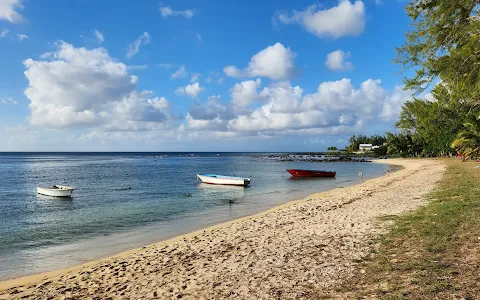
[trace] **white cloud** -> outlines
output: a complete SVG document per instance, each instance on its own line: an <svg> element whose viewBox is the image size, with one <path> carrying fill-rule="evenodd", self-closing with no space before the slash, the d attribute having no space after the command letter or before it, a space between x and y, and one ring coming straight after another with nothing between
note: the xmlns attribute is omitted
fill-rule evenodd
<svg viewBox="0 0 480 300"><path fill-rule="evenodd" d="M186 18L187 19L191 19L195 14L195 13L192 9L182 10L173 10L171 7L167 6L162 6L164 7L160 7L159 10L163 18L167 18L171 16L182 16Z"/></svg>
<svg viewBox="0 0 480 300"><path fill-rule="evenodd" d="M268 77L272 79L285 79L293 76L294 72L294 65L293 60L296 54L282 44L277 42L275 45L267 47L253 56L245 69L241 70L234 66L228 66L223 69L224 72L227 76L239 78L244 77L253 77L257 76Z"/></svg>
<svg viewBox="0 0 480 300"><path fill-rule="evenodd" d="M94 33L97 40L99 44L103 43L105 39L103 34L99 31L95 29Z"/></svg>
<svg viewBox="0 0 480 300"><path fill-rule="evenodd" d="M18 104L16 101L9 97L5 97L7 98L0 98L0 104L6 104L4 105L13 104L15 105Z"/></svg>
<svg viewBox="0 0 480 300"><path fill-rule="evenodd" d="M22 9L25 7L21 4L21 0L0 0L0 20L6 20L13 23L17 23L22 21L23 19L22 14L18 13L17 9Z"/></svg>
<svg viewBox="0 0 480 300"><path fill-rule="evenodd" d="M203 104L196 102L192 103L189 110L189 117L187 118L189 122L193 122L197 121L218 119L221 120L228 120L234 117L233 113L230 108L226 105L220 103L220 96L214 96L209 96L207 104ZM197 122L197 126L198 125L202 124Z"/></svg>
<svg viewBox="0 0 480 300"><path fill-rule="evenodd" d="M341 50L337 50L328 54L327 57L325 64L327 68L333 71L343 71L350 70L353 68L353 64L346 59L350 58L350 52L345 52Z"/></svg>
<svg viewBox="0 0 480 300"><path fill-rule="evenodd" d="M28 37L30 36L23 34L17 34L16 37L17 35L17 40L22 41L30 38Z"/></svg>
<svg viewBox="0 0 480 300"><path fill-rule="evenodd" d="M320 6L314 5L307 7L305 11L295 11L290 15L284 12L277 13L273 20L288 24L292 24L297 23L302 25L306 30L320 38L330 37L334 38L338 38L346 36L357 36L364 32L366 20L366 16L364 3L359 0L352 2L349 0L339 0L338 5L327 9L320 9Z"/></svg>
<svg viewBox="0 0 480 300"><path fill-rule="evenodd" d="M357 90L353 85L350 79L320 83L315 93L304 95L301 86L291 86L289 82L280 82L266 87L258 94L251 88L246 101L241 101L232 94L232 102L222 105L218 103L196 106L195 114L191 111L187 119L189 128L193 130L202 130L237 133L241 135L258 136L273 136L296 135L341 134L357 132L367 123L390 122L397 119L404 102L412 99L411 93L403 91L401 87L396 87L392 92L381 87L381 81L369 79L363 82ZM264 102L262 106L252 110L235 111L235 103L251 107L256 94Z"/></svg>
<svg viewBox="0 0 480 300"><path fill-rule="evenodd" d="M200 86L198 82L197 82L188 85L184 87L178 87L175 92L177 94L182 95L186 95L192 97L196 97L200 92L204 91L204 88Z"/></svg>
<svg viewBox="0 0 480 300"><path fill-rule="evenodd" d="M381 118L389 120L396 120L399 118L402 106L407 101L413 100L412 95L414 91L406 91L400 86L395 86L394 90L388 97L385 101L383 107L382 112L380 115Z"/></svg>
<svg viewBox="0 0 480 300"><path fill-rule="evenodd" d="M260 96L257 92L257 90L261 85L261 79L253 80L245 81L240 83L236 83L230 90L232 99L231 102L234 106L241 107L247 107L254 102L260 98Z"/></svg>
<svg viewBox="0 0 480 300"><path fill-rule="evenodd" d="M9 30L7 29L1 29L0 32L0 38L2 38L6 36L8 34Z"/></svg>
<svg viewBox="0 0 480 300"><path fill-rule="evenodd" d="M199 43L202 41L202 38L200 34L199 33L195 33L195 35Z"/></svg>
<svg viewBox="0 0 480 300"><path fill-rule="evenodd" d="M250 80L237 83L230 89L231 97L231 101L226 103L220 103L220 96L209 96L207 105L196 102L191 105L189 113L188 123L191 124L195 123L195 126L204 128L205 127L211 127L208 120L219 119L211 122L217 125L227 126L226 120L230 120L238 116L248 114L252 111L249 106L254 103L265 99L257 91L261 86L261 79ZM184 94L183 90L179 88L178 93L180 94Z"/></svg>
<svg viewBox="0 0 480 300"><path fill-rule="evenodd" d="M136 55L139 51L142 44L145 45L149 43L150 43L150 35L146 32L143 33L143 34L136 39L133 43L128 46L127 55L126 53L127 58L131 58Z"/></svg>
<svg viewBox="0 0 480 300"><path fill-rule="evenodd" d="M200 79L201 74L197 73L193 73L195 74L192 74L190 81L191 82L193 83L194 82L198 81L199 77Z"/></svg>
<svg viewBox="0 0 480 300"><path fill-rule="evenodd" d="M76 126L99 128L103 130L139 130L164 125L170 118L170 113L164 99L160 98L149 99L151 92L146 91L140 92L135 90L138 78L128 74L126 65L111 58L104 48L89 49L83 48L77 48L65 42L57 42L57 51L42 55L44 60L38 60L28 59L23 62L26 68L25 75L30 83L24 93L30 101L29 105L31 113L28 119L32 125L54 128L64 128Z"/></svg>
<svg viewBox="0 0 480 300"><path fill-rule="evenodd" d="M174 72L171 76L171 79L183 78L183 77L187 76L188 72L187 73L185 65L181 65L178 70Z"/></svg>

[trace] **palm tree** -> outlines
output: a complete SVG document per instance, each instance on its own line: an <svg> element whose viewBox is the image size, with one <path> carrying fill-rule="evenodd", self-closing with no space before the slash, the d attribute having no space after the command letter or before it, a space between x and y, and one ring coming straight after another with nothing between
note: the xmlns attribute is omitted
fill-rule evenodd
<svg viewBox="0 0 480 300"><path fill-rule="evenodd" d="M464 129L459 132L458 133L455 139L450 146L460 152L465 159L480 158L480 114L473 120L463 124Z"/></svg>

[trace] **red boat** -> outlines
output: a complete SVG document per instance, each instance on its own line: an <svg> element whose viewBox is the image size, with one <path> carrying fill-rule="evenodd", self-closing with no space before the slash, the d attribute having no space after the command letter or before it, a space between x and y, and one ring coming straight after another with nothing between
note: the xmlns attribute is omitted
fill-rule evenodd
<svg viewBox="0 0 480 300"><path fill-rule="evenodd" d="M329 171L311 170L291 169L287 169L288 172L294 177L335 177L337 172L333 171Z"/></svg>

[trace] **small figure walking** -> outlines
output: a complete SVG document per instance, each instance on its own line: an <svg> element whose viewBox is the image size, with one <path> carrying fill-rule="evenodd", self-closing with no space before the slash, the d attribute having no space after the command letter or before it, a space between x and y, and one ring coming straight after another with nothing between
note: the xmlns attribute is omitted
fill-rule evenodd
<svg viewBox="0 0 480 300"><path fill-rule="evenodd" d="M362 184L363 182L363 172L364 171L360 170L359 175L361 178Z"/></svg>
<svg viewBox="0 0 480 300"><path fill-rule="evenodd" d="M387 174L385 175L389 176L390 175L390 171L391 170L387 169Z"/></svg>

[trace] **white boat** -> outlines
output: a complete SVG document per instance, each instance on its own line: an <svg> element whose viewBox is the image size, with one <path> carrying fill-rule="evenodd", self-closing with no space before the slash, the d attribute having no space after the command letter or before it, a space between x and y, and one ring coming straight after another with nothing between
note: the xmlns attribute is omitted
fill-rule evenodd
<svg viewBox="0 0 480 300"><path fill-rule="evenodd" d="M71 197L73 190L73 188L68 186L54 185L53 187L49 188L41 187L37 187L37 193L40 194L48 196L59 197Z"/></svg>
<svg viewBox="0 0 480 300"><path fill-rule="evenodd" d="M221 185L227 185L244 186L248 186L252 180L249 178L236 177L210 174L202 174L204 175L197 174L197 178L203 183Z"/></svg>

